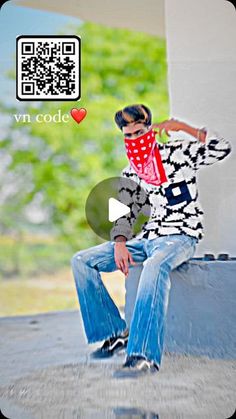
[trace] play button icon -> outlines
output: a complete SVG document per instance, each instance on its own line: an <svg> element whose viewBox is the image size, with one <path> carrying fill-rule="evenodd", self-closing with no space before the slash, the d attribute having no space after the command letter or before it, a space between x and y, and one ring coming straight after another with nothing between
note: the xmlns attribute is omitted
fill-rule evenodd
<svg viewBox="0 0 236 419"><path fill-rule="evenodd" d="M131 210L133 204L138 198L139 202L140 208L144 210L145 216L149 218L150 212L150 207L146 193L137 183L129 178L121 177L113 177L104 180L95 185L89 194L86 201L85 210L87 221L90 227L91 227L95 234L106 240L111 240L110 233L115 224L123 217L130 217L132 211Z"/></svg>
<svg viewBox="0 0 236 419"><path fill-rule="evenodd" d="M113 222L122 217L130 213L130 207L129 207L116 199L112 198L109 198L109 205L108 218L110 222Z"/></svg>

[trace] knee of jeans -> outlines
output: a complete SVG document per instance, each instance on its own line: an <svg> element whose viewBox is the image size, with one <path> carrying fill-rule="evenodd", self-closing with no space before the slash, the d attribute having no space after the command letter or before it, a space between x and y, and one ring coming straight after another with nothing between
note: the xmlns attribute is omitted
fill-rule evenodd
<svg viewBox="0 0 236 419"><path fill-rule="evenodd" d="M159 254L156 254L149 257L143 262L143 267L157 266L158 267L161 263L163 259L163 257L160 252Z"/></svg>
<svg viewBox="0 0 236 419"><path fill-rule="evenodd" d="M72 273L73 271L74 278L77 288L81 290L85 288L86 288L87 280L87 278L85 274L84 273L84 262L81 255L80 256L80 252L78 252L72 256L71 261Z"/></svg>
<svg viewBox="0 0 236 419"><path fill-rule="evenodd" d="M171 270L170 258L160 252L158 255L154 255L150 257L144 261L143 266L144 267L147 269L154 269L156 273L160 272L161 271L166 271L169 273Z"/></svg>
<svg viewBox="0 0 236 419"><path fill-rule="evenodd" d="M72 256L71 261L71 265L72 267L76 265L78 266L79 263L82 262L82 254L81 256L82 251L81 253L80 251L76 253Z"/></svg>

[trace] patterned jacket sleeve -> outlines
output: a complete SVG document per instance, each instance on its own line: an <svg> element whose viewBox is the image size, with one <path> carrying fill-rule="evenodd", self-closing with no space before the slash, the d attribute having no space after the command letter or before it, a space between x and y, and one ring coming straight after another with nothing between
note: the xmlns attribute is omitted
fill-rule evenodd
<svg viewBox="0 0 236 419"><path fill-rule="evenodd" d="M130 213L122 217L115 221L111 230L110 235L111 240L114 241L116 236L120 235L125 236L129 241L133 236L132 227L135 222L140 211L142 207L142 203L137 201L137 195L139 191L140 187L136 182L125 175L125 171L126 170L122 171L120 180L119 184L118 197L117 199L124 204L130 207Z"/></svg>
<svg viewBox="0 0 236 419"><path fill-rule="evenodd" d="M188 143L183 144L183 152L187 157L189 162L193 169L197 170L204 166L211 165L219 161L224 159L231 151L231 145L229 141L219 136L219 134L214 131L208 129L207 132L205 143L200 142L199 140L187 142Z"/></svg>

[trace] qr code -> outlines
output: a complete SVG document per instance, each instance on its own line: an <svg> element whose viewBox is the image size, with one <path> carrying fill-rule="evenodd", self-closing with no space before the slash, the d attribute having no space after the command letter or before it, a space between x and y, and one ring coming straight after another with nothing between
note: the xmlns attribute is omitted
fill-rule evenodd
<svg viewBox="0 0 236 419"><path fill-rule="evenodd" d="M37 36L19 36L16 40L16 95L17 99L22 101L29 100L76 100L80 99L80 47L81 43L80 38L74 35L54 36Z"/></svg>

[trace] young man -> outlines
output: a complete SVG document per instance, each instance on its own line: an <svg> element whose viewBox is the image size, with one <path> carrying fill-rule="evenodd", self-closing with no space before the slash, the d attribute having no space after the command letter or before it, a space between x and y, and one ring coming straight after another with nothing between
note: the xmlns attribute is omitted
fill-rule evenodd
<svg viewBox="0 0 236 419"><path fill-rule="evenodd" d="M224 159L231 151L230 143L207 129L197 129L175 119L152 125L150 109L143 105L131 105L117 112L114 120L123 133L129 165L121 173L128 180L123 192L130 197L130 214L117 220L111 232L111 241L76 253L72 259L72 267L87 339L89 343L105 340L101 348L93 353L94 357L107 357L126 347L127 355L126 360L121 370L123 376L132 376L147 372L155 372L159 370L163 351L165 324L170 287L169 272L192 257L198 242L203 236L203 212L199 203L196 181L196 173L198 169ZM102 282L100 272L110 272L119 269L127 276L129 272L129 267L136 263L144 263L132 316L128 330L125 320L121 317L118 309ZM139 212L147 202L142 200L141 187L146 193L146 197L151 209L150 219L143 225L142 230L137 236L133 238L132 227ZM165 144L156 142L154 128L158 128L160 137L164 130L169 136L169 131L184 131L192 136L192 140L182 140L170 141Z"/></svg>

